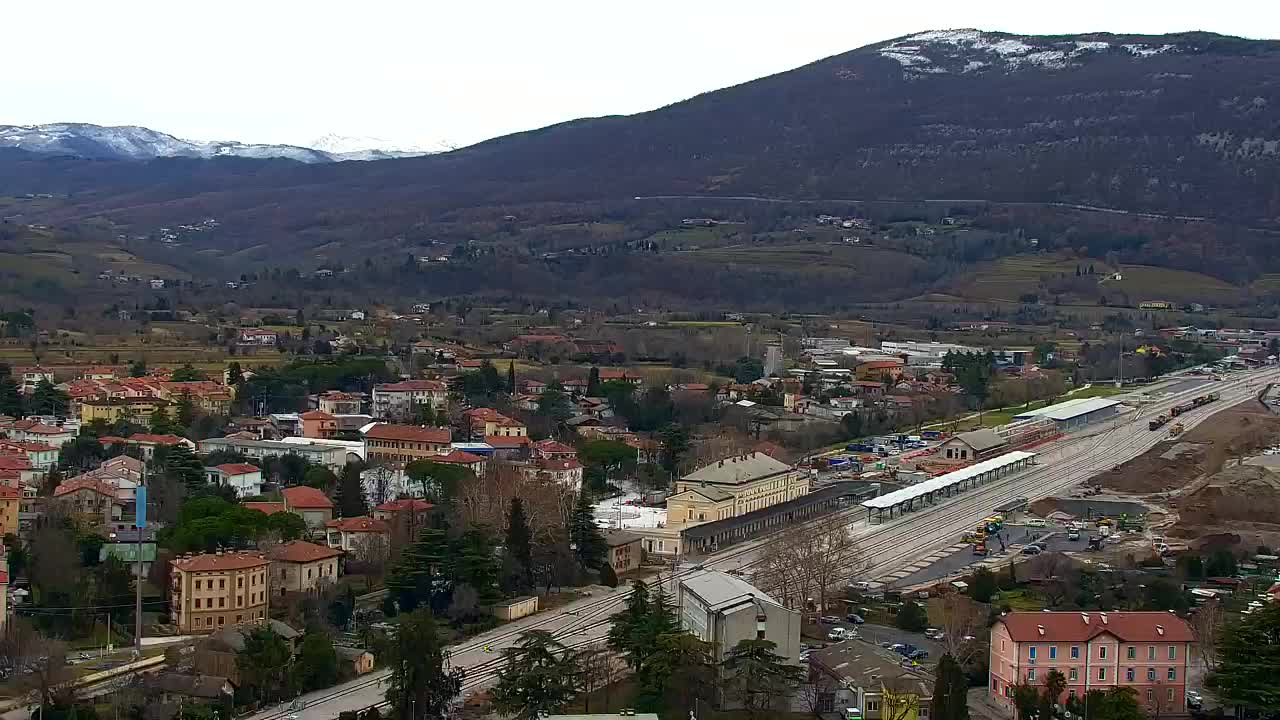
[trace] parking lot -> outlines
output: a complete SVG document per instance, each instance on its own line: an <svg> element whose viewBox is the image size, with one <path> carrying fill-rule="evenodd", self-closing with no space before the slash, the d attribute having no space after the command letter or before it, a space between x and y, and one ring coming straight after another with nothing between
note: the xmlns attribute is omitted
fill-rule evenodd
<svg viewBox="0 0 1280 720"><path fill-rule="evenodd" d="M885 647L895 644L911 645L928 653L927 659L920 660L922 665L933 665L945 650L940 643L925 637L923 633L908 632L894 627L870 623L856 624L842 619L839 623L821 623L820 627L822 634L822 639L804 639L803 643L816 647L820 645L829 645L835 642L827 639L827 633L838 626L857 633L856 638L844 642L867 642ZM806 624L805 629L806 634L816 633L820 628Z"/></svg>
<svg viewBox="0 0 1280 720"><path fill-rule="evenodd" d="M1081 552L1087 549L1091 528L1081 531L1079 540L1069 540L1067 528L1054 525L1042 528L1008 525L1000 532L1008 549L1001 552L999 540L992 539L988 542L989 552L986 556L974 554L970 545L958 543L945 555L931 562L926 566L918 568L909 574L894 580L893 587L906 587L923 583L934 582L963 571L976 564L1005 558L1021 553L1021 547L1033 543L1043 546L1045 552Z"/></svg>

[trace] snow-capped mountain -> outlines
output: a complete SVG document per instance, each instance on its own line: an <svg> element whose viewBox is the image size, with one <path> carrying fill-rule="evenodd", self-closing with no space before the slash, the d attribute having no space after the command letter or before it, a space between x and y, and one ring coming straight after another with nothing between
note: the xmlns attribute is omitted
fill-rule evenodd
<svg viewBox="0 0 1280 720"><path fill-rule="evenodd" d="M262 159L283 158L306 163L323 163L350 160L375 160L429 154L431 150L416 148L381 148L374 144L365 144L362 140L324 136L328 147L307 147L278 144L256 144L233 141L208 141L188 140L139 126L102 126L84 123L54 123L38 125L0 125L0 147L12 147L32 152L76 156L95 159L115 159L142 160L160 157L185 157L208 158L230 156Z"/></svg>
<svg viewBox="0 0 1280 720"><path fill-rule="evenodd" d="M879 55L900 63L906 77L954 73L961 74L990 71L1007 72L1033 68L1059 70L1075 67L1090 57L1113 53L1136 58L1144 58L1167 53L1175 53L1187 48L1166 43L1152 44L1137 42L1123 42L1115 35L1074 36L1070 39L1050 37L1021 36L970 29L928 31L890 41L875 48Z"/></svg>
<svg viewBox="0 0 1280 720"><path fill-rule="evenodd" d="M308 143L307 147L324 152L337 159L344 160L371 160L398 157L409 157L448 151L455 148L446 143L440 143L435 147L429 147L416 144L404 144L380 138L348 136L333 134L326 134Z"/></svg>

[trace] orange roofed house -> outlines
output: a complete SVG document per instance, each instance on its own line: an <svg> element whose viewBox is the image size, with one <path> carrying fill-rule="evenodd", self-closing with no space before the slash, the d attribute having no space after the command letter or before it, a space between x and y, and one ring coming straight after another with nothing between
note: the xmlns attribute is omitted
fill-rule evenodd
<svg viewBox="0 0 1280 720"><path fill-rule="evenodd" d="M372 394L372 414L376 417L397 420L407 420L415 415L415 405L427 405L435 412L446 410L448 405L448 388L446 382L439 380L407 380L395 383L375 385Z"/></svg>
<svg viewBox="0 0 1280 720"><path fill-rule="evenodd" d="M271 561L272 592L282 596L289 592L304 592L316 589L321 581L335 582L340 573L340 565L337 559L343 554L340 550L302 540L294 540L273 547L267 555Z"/></svg>
<svg viewBox="0 0 1280 720"><path fill-rule="evenodd" d="M504 415L493 409L485 407L467 410L463 414L467 419L472 440L481 440L490 436L504 437L527 437L527 427L522 423Z"/></svg>
<svg viewBox="0 0 1280 720"><path fill-rule="evenodd" d="M219 552L196 555L185 555L171 561L170 599L172 620L180 633L211 633L227 625L264 622L267 616L270 593L268 571L271 562L259 552Z"/></svg>
<svg viewBox="0 0 1280 720"><path fill-rule="evenodd" d="M283 509L302 517L308 528L314 530L324 527L327 522L332 519L334 506L332 500L321 490L307 486L294 486L284 488L281 492L283 499Z"/></svg>
<svg viewBox="0 0 1280 720"><path fill-rule="evenodd" d="M442 428L382 423L375 423L363 430L366 459L370 464L385 463L402 465L420 459L431 459L450 452L451 432L449 428Z"/></svg>
<svg viewBox="0 0 1280 720"><path fill-rule="evenodd" d="M1060 671L1067 681L1064 696L1056 701L1063 704L1068 697L1083 698L1087 691L1126 687L1136 690L1138 703L1154 716L1185 714L1185 694L1193 634L1188 622L1170 612L1013 612L1002 615L990 630L990 678L988 692L992 700L1013 714L1013 689L1020 683L1041 686L1050 670Z"/></svg>
<svg viewBox="0 0 1280 720"><path fill-rule="evenodd" d="M302 437L321 439L331 439L338 433L338 424L336 416L322 410L312 410L299 415Z"/></svg>
<svg viewBox="0 0 1280 720"><path fill-rule="evenodd" d="M357 516L330 521L326 523L327 543L331 548L336 548L353 553L358 556L372 553L384 555L389 552L390 526L387 522L368 516Z"/></svg>

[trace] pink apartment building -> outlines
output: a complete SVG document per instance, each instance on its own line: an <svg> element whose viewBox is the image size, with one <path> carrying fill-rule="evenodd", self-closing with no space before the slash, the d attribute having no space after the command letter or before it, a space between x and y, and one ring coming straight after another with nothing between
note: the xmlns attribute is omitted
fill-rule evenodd
<svg viewBox="0 0 1280 720"><path fill-rule="evenodd" d="M1013 612L1004 614L990 629L990 695L1013 714L1013 688L1018 684L1042 685L1049 671L1056 669L1067 678L1067 688L1059 703L1070 697L1083 697L1088 690L1106 690L1117 685L1135 689L1139 703L1154 715L1185 715L1185 692L1193 633L1187 621L1170 612L1079 612Z"/></svg>

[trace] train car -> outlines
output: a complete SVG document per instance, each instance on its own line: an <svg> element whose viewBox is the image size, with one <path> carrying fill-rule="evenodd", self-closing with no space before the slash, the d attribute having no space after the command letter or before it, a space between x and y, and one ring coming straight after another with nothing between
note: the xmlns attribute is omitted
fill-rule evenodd
<svg viewBox="0 0 1280 720"><path fill-rule="evenodd" d="M1170 415L1162 414L1148 422L1149 430L1153 431L1157 430L1170 421Z"/></svg>

